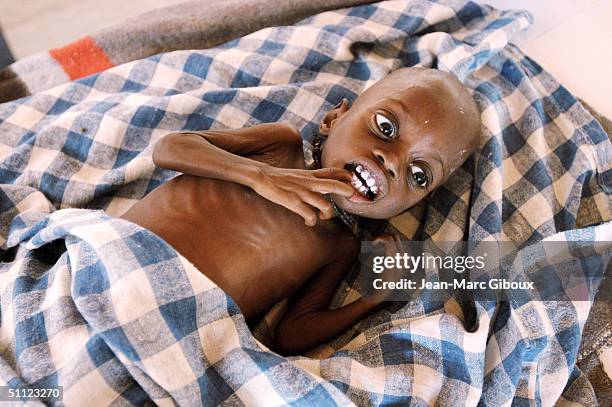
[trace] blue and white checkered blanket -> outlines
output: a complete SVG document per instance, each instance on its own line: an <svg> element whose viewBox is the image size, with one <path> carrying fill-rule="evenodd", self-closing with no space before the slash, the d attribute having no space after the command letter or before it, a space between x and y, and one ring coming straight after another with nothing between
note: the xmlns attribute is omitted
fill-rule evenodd
<svg viewBox="0 0 612 407"><path fill-rule="evenodd" d="M175 173L155 168L150 159L153 143L169 131L246 126L261 122L290 121L311 138L323 113L343 97L351 99L395 68L417 64L453 72L473 90L482 113L481 148L436 194L426 207L419 206L391 221L404 234L427 240L511 240L529 243L545 239L578 240L600 252L610 251L610 205L612 150L604 130L568 91L508 41L530 23L525 12L504 12L460 0L397 0L319 14L291 27L268 28L210 50L172 52L129 63L0 107L0 385L63 386L66 405L142 404L149 400L160 404L205 405L465 405L550 405L561 399L586 404L593 391L574 363L590 301L540 301L523 303L475 303L478 330L467 332L461 308L452 299L442 305L419 297L392 312L387 310L372 315L346 333L307 357L284 358L270 351L252 336L234 302L161 239L137 226L115 217ZM355 293L347 281L339 289L333 305L353 300ZM601 278L604 269L575 259L576 274L588 267L591 278Z"/></svg>

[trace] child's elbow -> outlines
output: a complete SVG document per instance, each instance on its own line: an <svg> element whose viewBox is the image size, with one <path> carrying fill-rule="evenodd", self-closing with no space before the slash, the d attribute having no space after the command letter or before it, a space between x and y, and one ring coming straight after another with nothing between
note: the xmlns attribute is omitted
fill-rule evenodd
<svg viewBox="0 0 612 407"><path fill-rule="evenodd" d="M172 165L172 161L173 151L177 143L177 139L180 135L176 133L171 133L158 140L154 147L152 154L152 158L153 162L157 167L166 168L170 168Z"/></svg>

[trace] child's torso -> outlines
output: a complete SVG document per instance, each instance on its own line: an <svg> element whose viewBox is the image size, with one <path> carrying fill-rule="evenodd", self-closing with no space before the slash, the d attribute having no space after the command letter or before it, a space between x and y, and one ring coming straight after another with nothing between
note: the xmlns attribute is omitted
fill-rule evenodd
<svg viewBox="0 0 612 407"><path fill-rule="evenodd" d="M147 228L161 237L217 284L235 300L247 318L252 317L266 310L277 301L290 295L315 272L339 255L333 251L338 239L350 239L351 235L342 227L331 221L321 221L314 227L305 226L303 218L283 207L267 200L245 186L233 183L185 175L181 175L153 191L128 211L123 217Z"/></svg>

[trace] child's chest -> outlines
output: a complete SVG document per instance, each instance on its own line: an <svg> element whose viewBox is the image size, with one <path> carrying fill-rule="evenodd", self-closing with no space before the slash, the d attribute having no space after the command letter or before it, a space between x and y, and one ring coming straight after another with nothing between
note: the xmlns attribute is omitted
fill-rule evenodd
<svg viewBox="0 0 612 407"><path fill-rule="evenodd" d="M225 291L236 301L245 315L255 313L268 308L279 300L292 294L319 269L338 255L335 249L338 239L351 237L342 227L331 221L320 221L316 227L306 227L302 218L283 207L261 197L246 187L232 183L200 178L183 176L168 187L167 194L172 194L175 208L169 218L174 219L172 226L156 232Z"/></svg>

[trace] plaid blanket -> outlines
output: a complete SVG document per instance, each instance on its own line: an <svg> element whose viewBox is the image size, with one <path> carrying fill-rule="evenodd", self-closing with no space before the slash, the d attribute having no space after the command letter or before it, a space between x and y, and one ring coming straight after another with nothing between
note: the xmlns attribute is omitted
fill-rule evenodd
<svg viewBox="0 0 612 407"><path fill-rule="evenodd" d="M582 328L591 305L590 301L484 302L475 304L476 330L467 331L462 310L453 300L440 304L423 297L373 315L307 357L281 358L252 336L234 302L161 239L136 225L114 218L151 190L177 174L154 167L151 160L152 144L169 131L243 126L285 119L297 125L307 140L316 131L319 118L342 97L352 100L365 88L400 66L423 65L453 72L472 89L482 112L482 141L478 152L438 190L428 205L416 207L391 222L406 235L425 240L513 240L525 244L547 239L577 241L599 253L610 253L611 144L600 125L565 88L508 42L531 22L525 12L500 12L487 6L456 0L426 1L397 0L318 14L290 27L269 28L205 51L175 51L136 61L0 106L0 384L37 386L63 385L66 405L134 404L281 405L496 405L521 404L552 405L560 399L588 405L594 398L591 386L575 364ZM598 282L607 265L576 258L570 265ZM355 293L348 279L339 289L332 306L353 300Z"/></svg>
<svg viewBox="0 0 612 407"><path fill-rule="evenodd" d="M23 58L5 69L0 69L0 103L16 99L105 70L111 67L160 53L184 49L206 49L269 26L293 24L310 15L337 8L369 3L374 0L284 0L278 3L265 0L208 0L204 2L198 0L181 3L157 9L86 36L64 46Z"/></svg>

